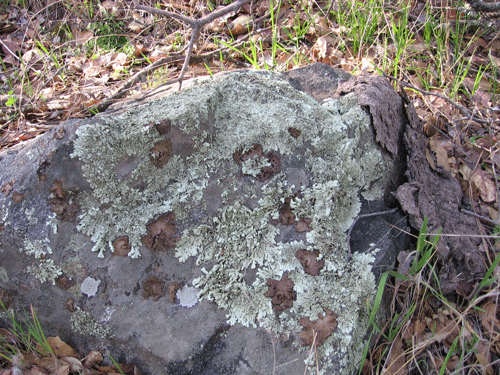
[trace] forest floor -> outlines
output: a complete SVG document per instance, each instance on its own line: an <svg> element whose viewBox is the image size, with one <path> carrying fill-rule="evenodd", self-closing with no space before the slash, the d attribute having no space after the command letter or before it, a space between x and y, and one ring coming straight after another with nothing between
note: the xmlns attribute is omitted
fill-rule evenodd
<svg viewBox="0 0 500 375"><path fill-rule="evenodd" d="M132 97L141 97L160 86L199 76L243 68L285 71L319 61L354 74L385 74L397 90L405 90L423 124L422 131L428 139L426 157L432 170L445 170L458 180L463 190L463 207L475 214L482 240L478 248L487 271L466 286L444 293L443 281L433 276L442 265L430 236L425 231L404 254L411 254L415 267L405 267L405 257L382 281L392 303L392 315L384 327L374 327L374 346L366 351L366 359L360 371L364 374L500 374L500 330L499 287L500 233L498 169L500 165L500 3L471 1L467 3L448 0L361 1L285 0L249 0L239 9L228 12L238 2L225 0L170 0L160 3L144 0L138 6L131 1L63 0L0 0L0 150L33 138L68 119L93 116L113 103ZM1 346L0 354L5 360L1 374L12 369L12 357ZM479 3L493 12L477 12L471 7ZM199 36L192 39L192 32L202 19ZM217 11L223 13L215 19L204 18ZM100 373L110 373L118 370L110 368Z"/></svg>

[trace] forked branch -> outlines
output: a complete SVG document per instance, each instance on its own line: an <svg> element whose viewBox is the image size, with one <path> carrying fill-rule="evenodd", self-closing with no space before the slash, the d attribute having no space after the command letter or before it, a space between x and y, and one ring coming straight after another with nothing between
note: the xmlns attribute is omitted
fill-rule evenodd
<svg viewBox="0 0 500 375"><path fill-rule="evenodd" d="M186 54L185 60L178 79L179 85L179 89L181 88L184 75L188 67L193 48L195 44L198 40L203 27L219 17L231 12L236 12L244 5L250 2L252 0L238 0L238 1L209 14L199 19L195 19L159 9L141 5L134 1L135 9L142 10L151 13L176 19L189 25L192 30L191 35Z"/></svg>

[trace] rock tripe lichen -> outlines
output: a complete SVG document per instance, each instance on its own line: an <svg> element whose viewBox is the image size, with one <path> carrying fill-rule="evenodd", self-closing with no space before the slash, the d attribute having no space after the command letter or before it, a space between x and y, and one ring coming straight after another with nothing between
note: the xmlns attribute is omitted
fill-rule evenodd
<svg viewBox="0 0 500 375"><path fill-rule="evenodd" d="M321 104L270 72L238 72L193 87L159 100L145 103L121 113L101 116L97 124L84 126L78 130L73 156L83 162L82 170L92 189L78 197L82 211L77 228L92 238L95 250L102 258L118 237L128 236L132 257L139 256L147 224L162 214L173 212L180 237L172 250L181 263L194 255L204 274L192 282L200 290L199 298L210 300L226 310L229 323L263 327L277 334L302 331L299 319L305 316L312 321L329 309L338 316L338 327L317 351L322 358L335 357L344 372L355 362L358 350L353 350L363 337L367 317L366 300L374 296L375 283L370 264L372 255L357 254L346 264L347 247L346 232L360 209L358 194L377 195L389 169L374 143L369 116L349 97ZM267 279L281 280L285 272L293 282L296 299L291 307L278 316L272 308L271 299L265 296ZM279 209L291 195L290 207L296 217L310 218L310 231L299 233L291 227L270 222L279 217ZM300 249L310 251L319 250L324 265L317 276L307 274L295 254ZM164 164L156 166L150 158L155 143L167 140L172 144ZM236 163L234 156L261 150L277 167L271 170L270 161L254 156ZM172 129L160 132L157 125L168 119Z"/></svg>

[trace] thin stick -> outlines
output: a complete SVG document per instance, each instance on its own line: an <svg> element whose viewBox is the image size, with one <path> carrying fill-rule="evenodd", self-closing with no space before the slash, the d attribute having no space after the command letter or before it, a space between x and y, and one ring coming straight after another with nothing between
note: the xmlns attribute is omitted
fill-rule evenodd
<svg viewBox="0 0 500 375"><path fill-rule="evenodd" d="M305 367L304 375L308 374L307 373L308 365L310 358L312 354L312 352L316 345L315 345L318 332L314 331L314 328L313 331L314 335L313 340L309 354L307 359L307 363Z"/></svg>

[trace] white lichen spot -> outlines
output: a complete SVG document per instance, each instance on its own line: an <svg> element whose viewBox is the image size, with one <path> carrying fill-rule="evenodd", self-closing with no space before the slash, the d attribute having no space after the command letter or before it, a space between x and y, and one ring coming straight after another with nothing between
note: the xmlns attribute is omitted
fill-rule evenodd
<svg viewBox="0 0 500 375"><path fill-rule="evenodd" d="M105 323L109 321L116 310L116 308L108 306L107 307L106 305L105 310L101 317L99 321L103 323Z"/></svg>
<svg viewBox="0 0 500 375"><path fill-rule="evenodd" d="M102 282L91 277L86 277L88 278L85 278L81 285L80 290L82 294L86 294L88 298L95 296L97 292L100 282Z"/></svg>
<svg viewBox="0 0 500 375"><path fill-rule="evenodd" d="M198 301L198 295L200 290L196 288L190 287L189 288L186 284L182 289L178 290L176 296L178 299L181 306L189 308L194 306Z"/></svg>

